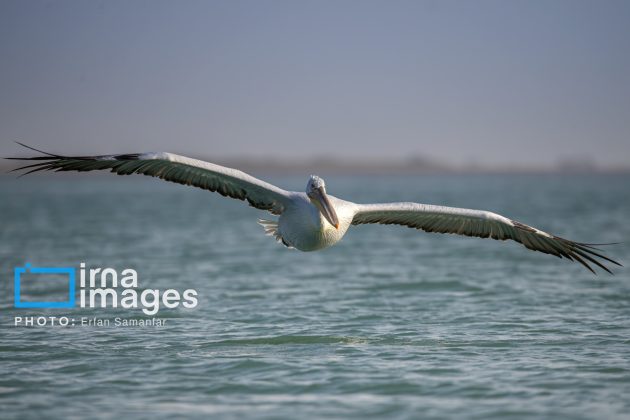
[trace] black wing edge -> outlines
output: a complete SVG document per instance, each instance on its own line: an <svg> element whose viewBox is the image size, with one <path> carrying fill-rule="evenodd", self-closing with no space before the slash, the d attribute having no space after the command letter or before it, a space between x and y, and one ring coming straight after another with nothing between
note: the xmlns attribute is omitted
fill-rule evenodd
<svg viewBox="0 0 630 420"><path fill-rule="evenodd" d="M596 273L588 263L589 262L599 267L612 275L614 273L601 262L594 257L596 257L623 268L623 265L619 262L602 254L600 249L593 246L594 244L581 243L564 240L571 243L573 249L571 254L566 257L572 257L572 259L578 262L595 274ZM599 246L616 245L621 243L608 243L606 244L595 244Z"/></svg>
<svg viewBox="0 0 630 420"><path fill-rule="evenodd" d="M552 235L553 239L563 244L566 248L566 250L559 246L552 246L555 252L550 252L540 249L535 250L562 258L567 258L568 260L578 262L594 274L597 274L590 264L595 265L612 275L614 273L600 261L595 258L598 258L618 266L623 267L621 263L602 254L603 250L597 247L601 246L616 245L621 244L621 242L611 243L587 243L571 241L564 238ZM536 229L517 221L511 220L511 221L517 229L532 233L536 233Z"/></svg>
<svg viewBox="0 0 630 420"><path fill-rule="evenodd" d="M25 148L41 153L46 156L22 157L9 157L3 158L8 160L31 161L37 161L38 163L31 164L19 167L8 171L10 173L29 169L17 177L21 177L35 172L42 171L53 170L57 171L62 169L57 164L64 160L87 161L110 160L125 161L138 160L140 156L139 153L112 155L78 156L66 156L54 154L32 147L18 141L14 142Z"/></svg>

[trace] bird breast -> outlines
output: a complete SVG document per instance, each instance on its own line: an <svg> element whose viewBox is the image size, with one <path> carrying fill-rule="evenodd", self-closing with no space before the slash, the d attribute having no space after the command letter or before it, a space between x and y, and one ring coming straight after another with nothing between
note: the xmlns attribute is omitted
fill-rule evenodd
<svg viewBox="0 0 630 420"><path fill-rule="evenodd" d="M330 200L336 211L339 221L339 229L331 225L324 217L315 205L311 203L306 194L301 194L293 200L293 205L287 207L280 217L278 229L283 241L293 247L302 251L314 251L331 246L340 241L351 224L355 211L351 203L329 196Z"/></svg>

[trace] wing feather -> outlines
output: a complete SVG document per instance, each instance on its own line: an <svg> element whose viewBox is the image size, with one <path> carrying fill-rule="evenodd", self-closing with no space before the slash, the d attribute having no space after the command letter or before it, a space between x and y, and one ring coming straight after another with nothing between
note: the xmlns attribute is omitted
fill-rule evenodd
<svg viewBox="0 0 630 420"><path fill-rule="evenodd" d="M496 240L512 240L522 244L528 249L548 254L578 262L594 273L591 264L611 273L610 269L604 264L606 262L621 266L618 262L602 254L590 244L571 241L548 233L492 212L458 208L411 203L390 203L388 204L372 204L358 205L352 224L396 224L418 229L428 232L446 233L485 238L489 237Z"/></svg>
<svg viewBox="0 0 630 420"><path fill-rule="evenodd" d="M22 144L24 147L41 152L44 156L8 159L37 162L17 168L13 171L28 170L21 175L42 171L82 171L108 170L119 175L141 174L158 178L175 183L192 186L219 193L224 196L246 201L252 206L276 214L280 214L290 199L290 193L238 170L170 153L146 153L93 156L66 156L56 155L41 151Z"/></svg>

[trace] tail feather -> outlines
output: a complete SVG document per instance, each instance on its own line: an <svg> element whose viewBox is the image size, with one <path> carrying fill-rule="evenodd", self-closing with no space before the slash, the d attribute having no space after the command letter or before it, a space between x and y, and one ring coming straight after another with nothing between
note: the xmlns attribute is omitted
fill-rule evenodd
<svg viewBox="0 0 630 420"><path fill-rule="evenodd" d="M265 234L269 236L273 236L278 242L284 245L289 248L292 248L283 238L278 229L278 222L263 219L259 219L258 222L265 230Z"/></svg>

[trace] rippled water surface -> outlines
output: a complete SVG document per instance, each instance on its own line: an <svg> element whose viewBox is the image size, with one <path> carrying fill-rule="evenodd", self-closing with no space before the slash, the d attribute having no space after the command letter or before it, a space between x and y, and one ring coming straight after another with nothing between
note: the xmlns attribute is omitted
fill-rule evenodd
<svg viewBox="0 0 630 420"><path fill-rule="evenodd" d="M284 248L265 235L255 219L268 215L235 201L198 190L139 177L53 176L0 179L0 417L4 418L169 418L174 416L240 418L370 417L405 418L626 418L630 410L630 277L627 269L615 268L615 277L602 272L596 277L578 265L526 250L517 244L423 233L405 228L378 226L354 227L339 245L319 253L302 253ZM619 176L421 176L415 177L327 178L329 193L357 202L414 201L493 210L564 237L587 242L626 242L605 248L610 256L630 265L630 177ZM197 289L199 304L195 309L162 309L153 317L129 309L13 309L13 268L27 262L40 266L105 267L137 269L141 289ZM15 317L28 315L166 320L163 327L71 326L15 327ZM307 177L270 179L285 187L303 190ZM41 285L29 291L35 300L49 293Z"/></svg>

